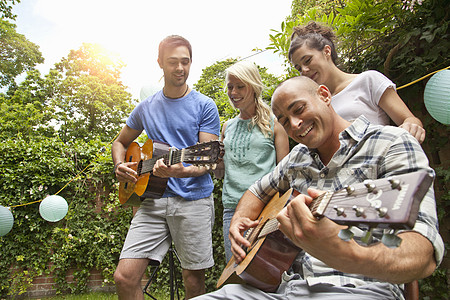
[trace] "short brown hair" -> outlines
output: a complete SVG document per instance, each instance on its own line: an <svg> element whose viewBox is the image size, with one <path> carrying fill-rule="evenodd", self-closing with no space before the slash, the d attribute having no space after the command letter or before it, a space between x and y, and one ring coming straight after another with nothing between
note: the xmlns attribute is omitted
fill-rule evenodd
<svg viewBox="0 0 450 300"><path fill-rule="evenodd" d="M166 49L170 48L174 48L179 46L183 46L187 47L190 55L190 59L192 63L192 48L190 42L186 39L178 35L170 35L165 38L160 42L158 50L158 59L161 61L163 58L163 54Z"/></svg>

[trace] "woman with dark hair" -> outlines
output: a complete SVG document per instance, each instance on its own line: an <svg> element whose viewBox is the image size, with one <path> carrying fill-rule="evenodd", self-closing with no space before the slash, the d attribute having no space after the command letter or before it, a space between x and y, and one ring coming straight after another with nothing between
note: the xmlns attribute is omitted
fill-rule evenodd
<svg viewBox="0 0 450 300"><path fill-rule="evenodd" d="M394 83L378 71L371 70L358 74L350 74L339 69L336 64L337 54L334 43L335 35L331 28L322 25L312 21L305 26L299 26L295 27L291 37L291 43L289 51L289 60L302 75L311 78L319 84L327 86L332 94L332 105L336 112L345 119L351 121L355 120L360 115L364 115L372 124L390 125L390 118L398 126L408 131L421 143L425 138L425 131L421 121L415 117L396 92Z"/></svg>

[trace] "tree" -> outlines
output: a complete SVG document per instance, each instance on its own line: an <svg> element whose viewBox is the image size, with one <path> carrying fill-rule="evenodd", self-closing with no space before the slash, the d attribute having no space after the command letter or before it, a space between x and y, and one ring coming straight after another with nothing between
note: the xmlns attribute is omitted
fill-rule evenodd
<svg viewBox="0 0 450 300"><path fill-rule="evenodd" d="M38 46L25 38L25 36L16 32L16 25L12 24L2 19L0 21L0 87L8 86L15 83L15 78L19 75L28 70L32 70L36 65L43 62L44 60Z"/></svg>
<svg viewBox="0 0 450 300"><path fill-rule="evenodd" d="M7 95L0 95L1 102L0 107L0 138L5 139L12 139L20 135L23 139L28 139L34 136L47 137L51 137L55 135L55 129L52 120L55 112L54 107L50 105L52 97L58 87L59 80L56 73L52 72L43 79L38 70L28 71L26 79L20 83L18 87L9 90Z"/></svg>
<svg viewBox="0 0 450 300"><path fill-rule="evenodd" d="M10 19L14 20L16 16L12 13L12 7L11 5L13 5L17 3L20 3L20 0L0 0L0 6L1 18L4 19ZM9 1L12 4L10 5L8 4Z"/></svg>
<svg viewBox="0 0 450 300"><path fill-rule="evenodd" d="M132 107L130 94L120 80L120 70L125 65L119 60L114 58L103 48L97 45L85 44L77 51L72 50L67 58L63 58L60 63L55 64L55 71L59 73L62 78L61 85L56 95L51 99L56 111L56 121L60 124L59 135L63 141L79 138L86 140L99 137L103 140L111 140L117 133L124 122L124 118L131 112Z"/></svg>

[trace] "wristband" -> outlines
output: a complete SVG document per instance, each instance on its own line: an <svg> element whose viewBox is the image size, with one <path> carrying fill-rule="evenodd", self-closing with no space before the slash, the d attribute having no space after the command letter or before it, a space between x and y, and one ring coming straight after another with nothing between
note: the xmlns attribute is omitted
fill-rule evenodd
<svg viewBox="0 0 450 300"><path fill-rule="evenodd" d="M115 173L117 169L118 166L124 162L120 161L117 163L116 163L113 169L113 173Z"/></svg>

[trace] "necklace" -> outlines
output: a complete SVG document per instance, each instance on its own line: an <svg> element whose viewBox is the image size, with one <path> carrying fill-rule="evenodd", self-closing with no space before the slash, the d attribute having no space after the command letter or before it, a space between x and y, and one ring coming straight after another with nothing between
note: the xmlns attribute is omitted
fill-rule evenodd
<svg viewBox="0 0 450 300"><path fill-rule="evenodd" d="M181 98L185 96L189 88L188 84L185 91L181 96L173 98L166 95L164 91L164 87L163 89L163 93L165 97L172 99L177 99Z"/></svg>

